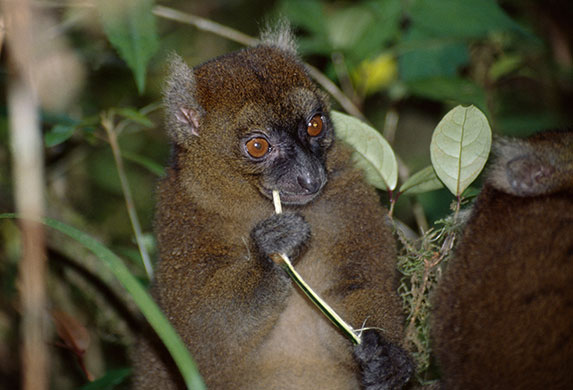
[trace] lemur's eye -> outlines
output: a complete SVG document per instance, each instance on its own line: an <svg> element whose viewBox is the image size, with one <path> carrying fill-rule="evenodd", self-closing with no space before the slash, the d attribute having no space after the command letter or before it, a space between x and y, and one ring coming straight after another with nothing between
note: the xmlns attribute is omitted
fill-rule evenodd
<svg viewBox="0 0 573 390"><path fill-rule="evenodd" d="M323 120L322 115L318 114L317 114L308 122L307 127L307 132L309 136L314 137L315 137L321 134L323 129Z"/></svg>
<svg viewBox="0 0 573 390"><path fill-rule="evenodd" d="M269 149L269 144L266 139L261 137L256 137L258 138L253 138L246 142L246 149L249 155L254 158L262 158L268 153Z"/></svg>

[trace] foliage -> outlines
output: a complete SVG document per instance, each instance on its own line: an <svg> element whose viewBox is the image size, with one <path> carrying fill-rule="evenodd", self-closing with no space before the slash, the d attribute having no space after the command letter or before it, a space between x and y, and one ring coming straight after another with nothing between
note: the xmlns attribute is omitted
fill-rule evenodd
<svg viewBox="0 0 573 390"><path fill-rule="evenodd" d="M336 131L336 136L348 143L354 148L355 164L364 170L367 180L374 186L380 189L387 190L393 190L396 186L398 175L398 167L396 159L391 147L379 132L357 119L332 110L331 115Z"/></svg>
<svg viewBox="0 0 573 390"><path fill-rule="evenodd" d="M429 324L431 307L430 302L430 294L433 288L437 285L443 268L451 256L453 247L460 227L460 220L454 216L436 222L436 227L428 230L417 240L408 239L401 231L397 230L398 237L402 245L398 258L398 268L403 276L398 290L408 315L405 333L406 341L416 363L416 373L418 381L423 384L431 381L437 377L429 370L431 361L430 328Z"/></svg>
<svg viewBox="0 0 573 390"><path fill-rule="evenodd" d="M399 190L401 193L408 194L414 194L427 192L439 189L443 187L442 182L438 178L436 174L433 166L427 166L427 167L419 171L408 178L402 185Z"/></svg>
<svg viewBox="0 0 573 390"><path fill-rule="evenodd" d="M432 164L437 175L454 196L460 197L465 190L477 177L485 165L488 157L491 145L491 130L486 117L483 113L473 106L465 107L458 106L447 113L437 126L433 134L430 146Z"/></svg>
<svg viewBox="0 0 573 390"><path fill-rule="evenodd" d="M81 387L79 390L105 390L114 388L116 385L121 384L131 373L131 369L125 369L110 370L102 377Z"/></svg>
<svg viewBox="0 0 573 390"><path fill-rule="evenodd" d="M152 14L153 0L125 0L121 1L109 0L97 0L97 5L102 25L111 44L117 49L119 54L127 63L134 74L138 90L141 94L145 88L145 75L148 62L158 49L159 41L155 25L155 19Z"/></svg>
<svg viewBox="0 0 573 390"><path fill-rule="evenodd" d="M171 354L189 388L200 390L205 388L200 377L196 366L188 351L167 319L139 281L132 275L121 259L106 247L90 236L62 222L47 218L42 222L50 227L63 233L80 243L95 254L109 269L120 282L141 311L147 320L159 336ZM0 214L0 219L7 218L15 218L13 214Z"/></svg>
<svg viewBox="0 0 573 390"><path fill-rule="evenodd" d="M485 165L491 144L491 130L484 114L473 106L467 107L457 106L445 115L436 127L430 146L432 154L432 166L426 168L411 177L401 188L397 195L403 191L420 192L433 190L441 186L439 178L457 199L453 216L448 219L437 222L436 228L428 229L419 240L409 240L399 228L395 230L403 245L398 264L398 268L404 276L399 289L408 317L408 324L406 328L406 339L410 346L417 365L417 374L420 382L424 382L430 365L430 327L429 323L430 307L429 294L438 281L441 267L450 256L456 236L455 228L459 223L459 214L464 192L477 177ZM354 147L358 166L364 169L366 179L377 188L392 190L395 186L395 181L388 185L389 177L396 178L398 168L391 147L374 129L362 123L351 123L358 120L334 112L333 121L339 126L337 135ZM398 196L391 199L392 207ZM348 135L350 127L355 134Z"/></svg>
<svg viewBox="0 0 573 390"><path fill-rule="evenodd" d="M427 298L457 237L462 203L467 202L470 182L479 188L479 174L487 157L490 142L484 139L475 155L479 161L469 174L460 168L452 183L439 172L444 161L434 159L430 144L444 150L439 137L452 123L446 113L452 109L484 113L478 123L489 123L497 134L525 135L541 129L571 123L571 54L560 50L569 20L548 17L559 13L559 5L513 0L409 0L364 0L350 3L321 0L240 1L223 0L212 4L174 0L167 5L255 35L264 18L281 13L293 23L299 38L299 49L304 59L324 72L364 114L365 122L336 112L332 115L340 137L356 146L363 164L370 166L375 185L388 191L390 208L397 226L405 225L423 234L412 237L402 227L395 230L402 244L398 267L404 276L400 290L409 317L406 332L419 365L419 380L432 379L427 318L430 309ZM51 19L50 27L35 36L42 53L43 74L54 75L62 69L48 65L76 61L83 68L83 75L66 78L79 90L62 109L45 104L42 116L46 154L46 197L50 216L99 238L106 249L121 255L130 273L144 282L147 278L143 261L146 251L153 261L156 250L152 237L153 195L156 179L162 175L169 148L160 126L159 102L165 57L175 49L191 66L238 47L225 39L177 21L156 17L153 0L127 1L98 0L97 8L73 3L36 4L40 14ZM91 258L75 245L48 232L50 299L53 306L86 323L93 340L86 354L86 363L102 381L92 384L99 389L126 388L128 331L121 313L108 315L109 299L100 296L71 270L89 266ZM0 276L2 291L0 298L0 338L7 349L0 349L0 373L7 388L17 388L18 366L6 352L17 348L17 279L19 233L12 223L0 220ZM0 211L13 211L6 109L0 112ZM66 362L71 357L56 348L52 387L66 389L86 384L82 372ZM90 270L108 287L115 284L97 265ZM466 147L465 126L453 126L464 131L455 145ZM457 197L453 217L445 218L453 196ZM464 152L453 160L457 167L464 166ZM51 89L68 91L66 82ZM436 191L444 181L449 191ZM141 229L133 226L135 212ZM4 71L2 81L5 87L9 78ZM437 124L436 141L430 142ZM134 190L128 201L126 189ZM113 10L121 3L121 12Z"/></svg>

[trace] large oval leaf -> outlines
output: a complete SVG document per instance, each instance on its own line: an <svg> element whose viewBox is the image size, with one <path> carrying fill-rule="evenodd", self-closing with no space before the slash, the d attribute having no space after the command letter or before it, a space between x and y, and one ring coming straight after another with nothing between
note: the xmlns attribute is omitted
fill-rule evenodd
<svg viewBox="0 0 573 390"><path fill-rule="evenodd" d="M467 187L472 183L482 170L487 160L491 146L491 130L487 119L483 113L474 106L465 107L457 106L445 115L436 128L433 134L430 147L432 165L438 177L454 195L460 196Z"/></svg>
<svg viewBox="0 0 573 390"><path fill-rule="evenodd" d="M398 167L395 155L391 147L378 131L356 118L335 111L331 111L331 118L334 124L336 136L351 145L355 150L354 156L356 165L365 171L365 176L369 183L380 189L387 190L393 190L396 188L398 176Z"/></svg>

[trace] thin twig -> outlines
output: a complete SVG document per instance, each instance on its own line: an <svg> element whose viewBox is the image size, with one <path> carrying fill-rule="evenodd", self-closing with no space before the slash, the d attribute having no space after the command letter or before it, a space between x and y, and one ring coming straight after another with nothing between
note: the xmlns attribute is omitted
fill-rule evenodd
<svg viewBox="0 0 573 390"><path fill-rule="evenodd" d="M419 229L420 234L424 234L429 228L429 224L427 219L423 208L421 204L417 200L413 202L411 209Z"/></svg>
<svg viewBox="0 0 573 390"><path fill-rule="evenodd" d="M331 54L331 58L340 86L345 95L350 97L353 102L358 104L364 100L359 98L351 80L347 66L346 66L344 54L339 51L336 51Z"/></svg>
<svg viewBox="0 0 573 390"><path fill-rule="evenodd" d="M183 23L192 25L201 30L212 33L247 46L253 46L260 42L258 39L249 36L231 28L197 16L179 11L168 7L160 6L156 6L153 10L154 15L167 19L177 21ZM346 112L363 120L365 120L364 116L358 108L352 102L335 84L316 68L308 64L305 64L310 75L329 93L334 97Z"/></svg>
<svg viewBox="0 0 573 390"><path fill-rule="evenodd" d="M145 269L150 280L152 278L153 272L150 257L144 243L142 231L135 207L135 205L125 171L121 154L113 121L113 113L102 113L101 123L107 134L113 153L125 200L128 213Z"/></svg>
<svg viewBox="0 0 573 390"><path fill-rule="evenodd" d="M450 253L453 247L456 237L456 232L449 232L445 237L439 252L435 252L431 260L431 261L424 259L424 272L421 285L415 293L416 297L416 301L413 308L412 313L406 332L406 334L411 335L415 331L416 325L415 323L420 313L423 301L428 295L424 292L428 289L429 279L431 275L436 268ZM412 339L416 339L413 336Z"/></svg>
<svg viewBox="0 0 573 390"><path fill-rule="evenodd" d="M342 91L335 84L316 68L311 65L306 64L307 69L310 75L329 93L333 96L347 113L360 119L366 121L365 117L362 113Z"/></svg>
<svg viewBox="0 0 573 390"><path fill-rule="evenodd" d="M409 334L414 331L415 327L415 323L419 313L422 302L425 297L424 293L426 289L429 276L433 264L426 260L424 260L424 272L421 286L417 289L418 291L416 292L417 298L412 311L412 314L406 333Z"/></svg>
<svg viewBox="0 0 573 390"><path fill-rule="evenodd" d="M259 41L256 39L231 28L192 14L186 13L167 7L159 5L154 7L153 13L157 16L187 24L190 24L203 31L210 32L217 35L242 44L248 46L256 45Z"/></svg>
<svg viewBox="0 0 573 390"><path fill-rule="evenodd" d="M395 135L397 130L399 119L399 114L395 107L391 107L387 110L384 122L383 133L384 138L392 145L394 144Z"/></svg>

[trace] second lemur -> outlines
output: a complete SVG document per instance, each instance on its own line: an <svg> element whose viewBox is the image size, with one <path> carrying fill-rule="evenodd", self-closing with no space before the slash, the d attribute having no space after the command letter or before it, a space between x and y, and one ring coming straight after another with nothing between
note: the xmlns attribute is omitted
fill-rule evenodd
<svg viewBox="0 0 573 390"><path fill-rule="evenodd" d="M219 57L190 70L178 57L173 60L165 94L168 133L173 146L171 164L157 191L159 197L155 225L161 258L153 282L153 295L188 346L209 389L293 389L366 390L401 389L413 372L412 361L402 347L403 314L397 291L395 242L385 220L387 214L375 192L352 165L350 148L335 139L326 96L314 85L298 58L287 29L266 34L260 45ZM145 342L136 350L135 389L183 389L172 362L153 342ZM273 253L286 253L309 285L356 329L366 325L362 344L354 346L299 291L284 271L269 258ZM285 212L275 216L271 196L273 190L279 190Z"/></svg>
<svg viewBox="0 0 573 390"><path fill-rule="evenodd" d="M537 134L525 140L499 140L493 148L496 156L464 230L463 236L432 300L434 309L431 318L433 348L442 376L442 390L513 389L571 389L573 382L573 131L550 131Z"/></svg>

